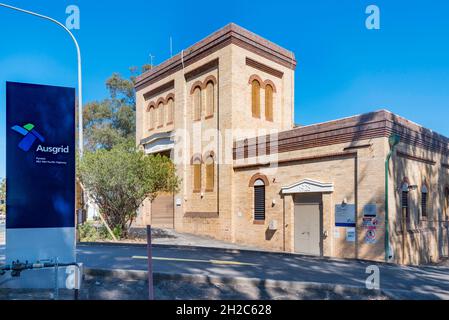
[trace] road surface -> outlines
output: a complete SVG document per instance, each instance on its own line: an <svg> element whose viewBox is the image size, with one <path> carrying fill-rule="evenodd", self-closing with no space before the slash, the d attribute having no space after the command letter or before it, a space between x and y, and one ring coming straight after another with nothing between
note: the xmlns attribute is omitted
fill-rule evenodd
<svg viewBox="0 0 449 320"><path fill-rule="evenodd" d="M330 260L291 254L281 254L240 250L228 250L213 248L205 248L159 245L153 247L153 264L155 272L195 274L229 277L237 277L338 284L364 287L367 276L366 269L373 262L364 262L349 260ZM396 295L405 298L416 298L449 299L449 264L438 266L408 267L394 265L376 264L380 271L380 287L385 290L402 290L394 291ZM77 246L77 259L89 268L137 270L146 270L147 266L145 246L128 245L124 246L102 245L81 245ZM0 264L4 259L4 245L0 245Z"/></svg>
<svg viewBox="0 0 449 320"><path fill-rule="evenodd" d="M172 246L154 246L153 251L153 264L155 272L181 273L266 279L315 282L360 286L364 287L367 276L366 267L374 263L364 262L346 260L342 261L322 259L297 255L281 254L265 252L241 251ZM377 264L380 270L380 288L390 290L402 290L402 294L406 294L406 298L430 298L449 299L449 266L404 267L395 265ZM147 270L146 247L126 246L78 245L78 260L84 263L87 268Z"/></svg>

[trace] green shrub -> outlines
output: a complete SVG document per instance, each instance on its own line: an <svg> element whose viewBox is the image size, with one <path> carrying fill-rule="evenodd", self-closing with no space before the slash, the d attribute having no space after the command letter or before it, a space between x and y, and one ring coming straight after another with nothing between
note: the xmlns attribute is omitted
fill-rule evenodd
<svg viewBox="0 0 449 320"><path fill-rule="evenodd" d="M107 230L107 229L103 224L97 225L91 222L87 222L78 226L79 237L81 242L95 242L101 240L111 240L113 239ZM116 234L115 228L113 232L117 239L120 239L120 234L119 229Z"/></svg>

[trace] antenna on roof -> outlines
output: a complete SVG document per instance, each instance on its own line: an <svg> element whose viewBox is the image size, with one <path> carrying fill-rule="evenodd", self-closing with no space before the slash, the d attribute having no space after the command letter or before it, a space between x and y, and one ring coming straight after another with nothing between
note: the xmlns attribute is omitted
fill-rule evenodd
<svg viewBox="0 0 449 320"><path fill-rule="evenodd" d="M150 52L149 56L150 60L150 71L153 67L153 58L155 58L155 56L153 56Z"/></svg>
<svg viewBox="0 0 449 320"><path fill-rule="evenodd" d="M169 39L170 45L170 57L173 57L173 47L172 38L171 35Z"/></svg>

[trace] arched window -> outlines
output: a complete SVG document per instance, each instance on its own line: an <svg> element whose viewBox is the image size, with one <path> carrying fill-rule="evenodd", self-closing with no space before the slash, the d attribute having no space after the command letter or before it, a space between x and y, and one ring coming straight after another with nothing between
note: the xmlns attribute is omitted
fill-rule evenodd
<svg viewBox="0 0 449 320"><path fill-rule="evenodd" d="M158 106L158 127L162 127L163 126L165 121L164 120L164 106L162 102L160 102Z"/></svg>
<svg viewBox="0 0 449 320"><path fill-rule="evenodd" d="M265 88L265 117L267 121L273 121L273 87L270 85L266 85Z"/></svg>
<svg viewBox="0 0 449 320"><path fill-rule="evenodd" d="M149 110L147 114L148 116L147 120L148 122L149 129L151 130L155 128L155 108L153 105L149 107Z"/></svg>
<svg viewBox="0 0 449 320"><path fill-rule="evenodd" d="M257 80L253 80L252 83L252 116L255 117L260 118L260 90L261 86L259 81Z"/></svg>
<svg viewBox="0 0 449 320"><path fill-rule="evenodd" d="M206 172L206 191L210 191L208 192L214 191L215 168L215 164L214 155L211 151L207 156L205 160Z"/></svg>
<svg viewBox="0 0 449 320"><path fill-rule="evenodd" d="M254 183L254 220L258 220L261 221L265 220L265 184L263 180L261 179L257 179Z"/></svg>
<svg viewBox="0 0 449 320"><path fill-rule="evenodd" d="M214 112L215 97L214 88L214 83L211 81L209 81L206 86L206 117L210 117L213 116Z"/></svg>
<svg viewBox="0 0 449 320"><path fill-rule="evenodd" d="M151 124L151 107L149 107L146 109L145 118L145 126L150 130L152 129Z"/></svg>
<svg viewBox="0 0 449 320"><path fill-rule="evenodd" d="M173 98L169 98L167 102L167 124L169 124L173 123L174 119L174 100Z"/></svg>
<svg viewBox="0 0 449 320"><path fill-rule="evenodd" d="M193 92L193 120L195 121L197 120L201 120L201 107L202 109L201 102L201 89L200 87L196 87Z"/></svg>
<svg viewBox="0 0 449 320"><path fill-rule="evenodd" d="M426 185L423 185L421 191L421 216L422 218L426 218L428 215L428 189Z"/></svg>
<svg viewBox="0 0 449 320"><path fill-rule="evenodd" d="M201 172L202 162L201 155L196 155L192 157L193 177L193 192L200 192L201 190Z"/></svg>

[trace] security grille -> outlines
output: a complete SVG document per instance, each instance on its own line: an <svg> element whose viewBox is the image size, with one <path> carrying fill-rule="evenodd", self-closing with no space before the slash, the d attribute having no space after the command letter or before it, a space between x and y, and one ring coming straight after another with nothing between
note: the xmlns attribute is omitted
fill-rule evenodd
<svg viewBox="0 0 449 320"><path fill-rule="evenodd" d="M425 192L422 193L421 202L422 217L427 217L427 193Z"/></svg>
<svg viewBox="0 0 449 320"><path fill-rule="evenodd" d="M254 219L257 220L265 220L265 186L254 186Z"/></svg>
<svg viewBox="0 0 449 320"><path fill-rule="evenodd" d="M405 210L406 214L406 218L410 217L409 216L409 212L408 197L408 192L406 191L402 191L402 208L403 208L407 209Z"/></svg>

